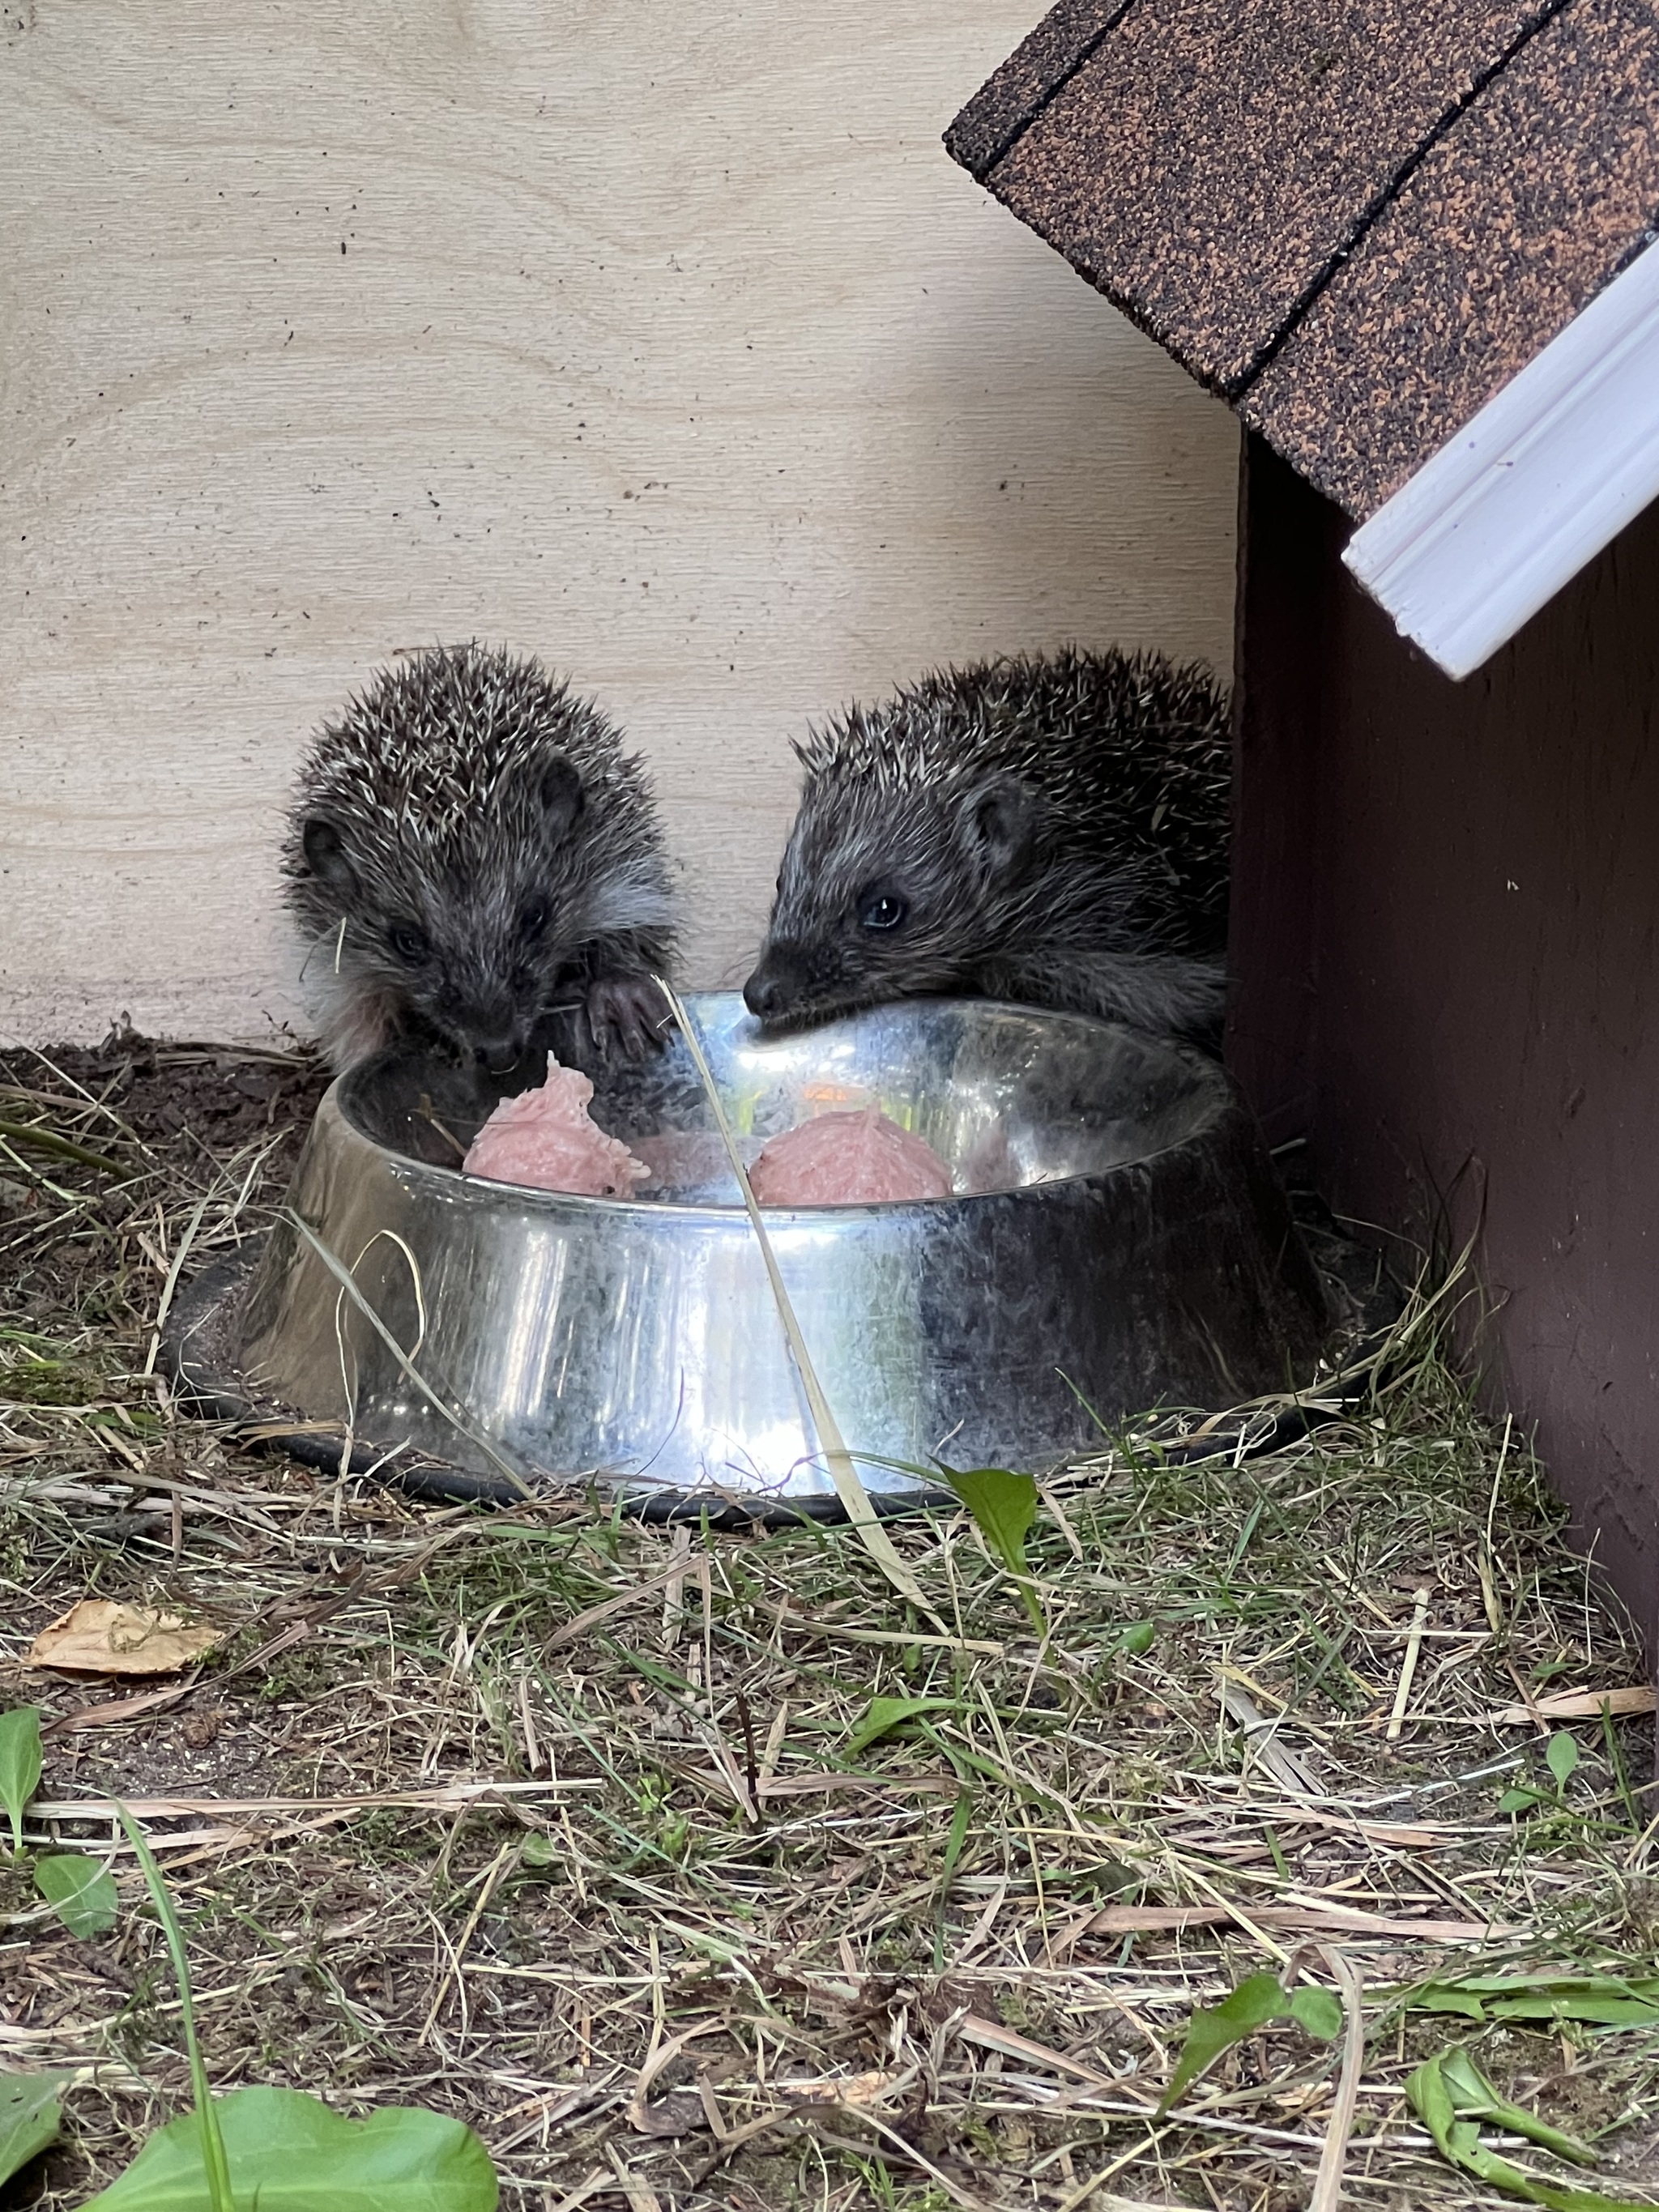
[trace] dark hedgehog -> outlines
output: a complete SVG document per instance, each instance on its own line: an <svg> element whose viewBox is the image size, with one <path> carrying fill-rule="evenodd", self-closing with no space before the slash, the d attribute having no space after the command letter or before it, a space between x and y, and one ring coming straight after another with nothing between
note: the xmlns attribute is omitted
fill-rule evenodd
<svg viewBox="0 0 1659 2212"><path fill-rule="evenodd" d="M1066 652L1050 657L1007 659L932 675L873 710L855 707L795 748L807 772L761 958L744 990L750 1009L769 1027L792 1027L904 996L950 993L988 996L1119 1020L1141 1030L1215 1042L1224 1006L1231 753L1227 696L1206 671L1153 655Z"/></svg>
<svg viewBox="0 0 1659 2212"><path fill-rule="evenodd" d="M380 673L322 730L301 769L283 854L289 902L310 946L306 963L325 1047L336 1066L349 1066L400 1036L443 1045L501 1073L520 1062L538 1068L550 1048L576 1062L617 1048L636 1056L657 1032L663 1010L650 975L669 972L675 915L663 839L644 770L597 708L530 659L475 645L424 651Z"/></svg>

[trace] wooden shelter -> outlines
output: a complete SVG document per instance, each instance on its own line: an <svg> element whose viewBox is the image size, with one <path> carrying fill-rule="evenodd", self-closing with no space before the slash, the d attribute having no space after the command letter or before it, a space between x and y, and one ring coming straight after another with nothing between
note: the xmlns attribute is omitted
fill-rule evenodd
<svg viewBox="0 0 1659 2212"><path fill-rule="evenodd" d="M1239 414L1247 427L1241 509L1231 1066L1276 1139L1306 1137L1320 1184L1341 1212L1400 1233L1478 1234L1494 1392L1535 1434L1592 1552L1654 1639L1659 1629L1659 11L1616 0L1064 0L959 115L946 140L956 158Z"/></svg>

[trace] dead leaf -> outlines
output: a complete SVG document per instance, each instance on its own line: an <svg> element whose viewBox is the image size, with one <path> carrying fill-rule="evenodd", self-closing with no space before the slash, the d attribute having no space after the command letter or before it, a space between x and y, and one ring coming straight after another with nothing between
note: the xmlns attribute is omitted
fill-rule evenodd
<svg viewBox="0 0 1659 2212"><path fill-rule="evenodd" d="M107 1601L82 1600L38 1635L25 1659L26 1666L70 1672L128 1676L157 1675L179 1672L223 1642L226 1630L204 1622L187 1624L181 1616Z"/></svg>

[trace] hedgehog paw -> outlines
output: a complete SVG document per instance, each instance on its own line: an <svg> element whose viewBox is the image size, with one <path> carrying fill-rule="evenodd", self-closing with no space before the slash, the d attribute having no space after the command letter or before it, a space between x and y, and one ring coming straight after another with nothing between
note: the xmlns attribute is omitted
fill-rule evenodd
<svg viewBox="0 0 1659 2212"><path fill-rule="evenodd" d="M659 988L650 978L632 975L612 975L599 978L590 986L586 997L586 1015L594 1045L603 1061L614 1054L635 1062L662 1044L668 1016Z"/></svg>

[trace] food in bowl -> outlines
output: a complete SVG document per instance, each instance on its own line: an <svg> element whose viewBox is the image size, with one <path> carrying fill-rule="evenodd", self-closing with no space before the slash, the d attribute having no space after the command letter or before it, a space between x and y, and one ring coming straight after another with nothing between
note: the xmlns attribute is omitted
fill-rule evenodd
<svg viewBox="0 0 1659 2212"><path fill-rule="evenodd" d="M953 1192L950 1172L927 1141L900 1127L874 1103L862 1109L823 1113L767 1141L749 1175L755 1198L761 1206L822 1206L945 1198Z"/></svg>
<svg viewBox="0 0 1659 2212"><path fill-rule="evenodd" d="M664 1131L635 1139L636 1151L602 1129L592 1118L592 1084L550 1054L545 1082L501 1102L485 1121L465 1156L465 1171L494 1180L574 1195L630 1197L648 1183L653 1198L704 1179L726 1160L721 1139L713 1133ZM823 1112L766 1141L748 1167L754 1195L762 1206L829 1206L950 1197L953 1190L950 1171L934 1149L873 1103L855 1109Z"/></svg>
<svg viewBox="0 0 1659 2212"><path fill-rule="evenodd" d="M465 1158L466 1173L548 1190L588 1196L629 1196L653 1171L622 1142L599 1128L588 1113L594 1086L580 1072L562 1066L550 1053L544 1084L501 1101L479 1130Z"/></svg>

